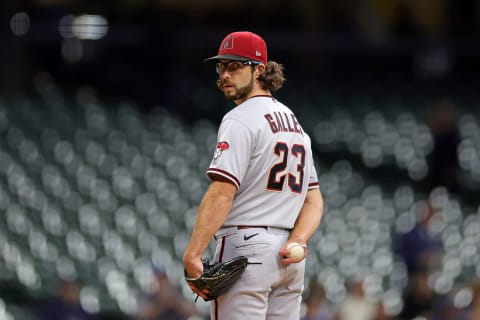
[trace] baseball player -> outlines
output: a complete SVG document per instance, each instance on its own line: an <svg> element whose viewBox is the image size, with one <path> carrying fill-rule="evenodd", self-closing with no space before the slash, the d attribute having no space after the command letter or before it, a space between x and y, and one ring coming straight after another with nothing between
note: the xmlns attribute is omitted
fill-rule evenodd
<svg viewBox="0 0 480 320"><path fill-rule="evenodd" d="M217 146L207 173L211 183L200 204L195 225L183 258L186 275L191 278L201 277L203 269L201 258L212 239L217 240L214 261L226 261L240 255L248 257L249 263L241 277L228 292L211 302L211 320L258 319L299 320L303 287L306 249L307 243L320 224L323 208L323 203L313 162L310 139L301 126L293 111L273 97L272 93L281 88L285 80L282 66L274 61L268 61L266 42L255 33L242 31L228 34L221 43L217 55L205 60L215 64L218 75L217 85L227 99L232 100L237 106L224 116L219 128ZM293 256L287 246L293 242L301 244L303 254ZM201 297L205 293L197 292Z"/></svg>

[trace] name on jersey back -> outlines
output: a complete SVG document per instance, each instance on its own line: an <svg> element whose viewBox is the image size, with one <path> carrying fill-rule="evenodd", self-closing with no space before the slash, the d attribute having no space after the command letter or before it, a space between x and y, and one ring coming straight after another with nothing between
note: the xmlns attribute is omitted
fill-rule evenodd
<svg viewBox="0 0 480 320"><path fill-rule="evenodd" d="M263 115L268 122L272 133L285 132L298 133L303 135L303 131L295 115L292 113L289 114L285 112L273 112L273 115L269 113Z"/></svg>

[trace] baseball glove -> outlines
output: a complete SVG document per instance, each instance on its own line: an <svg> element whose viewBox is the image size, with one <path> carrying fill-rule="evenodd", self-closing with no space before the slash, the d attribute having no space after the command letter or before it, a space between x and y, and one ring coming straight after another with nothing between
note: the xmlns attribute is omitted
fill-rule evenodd
<svg viewBox="0 0 480 320"><path fill-rule="evenodd" d="M206 302L215 299L229 290L234 283L238 280L248 264L248 259L243 256L239 256L228 261L209 264L208 259L202 259L203 267L204 268L203 273L199 278L189 278L185 271L185 278L187 283L193 291L203 298Z"/></svg>

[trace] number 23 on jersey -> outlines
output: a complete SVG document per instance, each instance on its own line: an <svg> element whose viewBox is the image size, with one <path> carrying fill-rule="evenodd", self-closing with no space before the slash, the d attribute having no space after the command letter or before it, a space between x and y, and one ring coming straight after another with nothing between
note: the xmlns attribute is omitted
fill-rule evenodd
<svg viewBox="0 0 480 320"><path fill-rule="evenodd" d="M293 144L290 148L286 142L278 142L274 147L274 155L279 158L279 161L274 164L270 170L267 182L267 191L282 192L285 184L285 179L287 179L287 183L290 191L297 194L301 194L303 186L304 177L305 157L306 154L304 145L298 144ZM295 161L296 165L292 171L285 170L289 167L289 161Z"/></svg>

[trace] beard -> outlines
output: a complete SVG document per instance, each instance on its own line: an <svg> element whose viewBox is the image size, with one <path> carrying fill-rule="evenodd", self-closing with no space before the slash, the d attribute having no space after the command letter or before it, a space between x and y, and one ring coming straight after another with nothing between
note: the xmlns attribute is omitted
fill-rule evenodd
<svg viewBox="0 0 480 320"><path fill-rule="evenodd" d="M252 75L250 82L245 86L238 88L234 88L236 89L234 93L232 94L228 94L228 93L224 91L224 94L226 98L233 101L240 100L244 100L252 90L254 85L254 80ZM223 92L223 84L221 80L217 80L217 85Z"/></svg>

